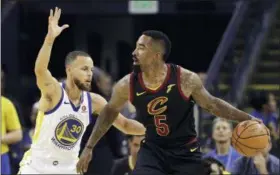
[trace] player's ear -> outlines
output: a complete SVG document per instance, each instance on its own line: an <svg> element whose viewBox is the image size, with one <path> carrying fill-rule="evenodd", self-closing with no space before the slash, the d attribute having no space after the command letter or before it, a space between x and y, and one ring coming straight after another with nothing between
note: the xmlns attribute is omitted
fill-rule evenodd
<svg viewBox="0 0 280 175"><path fill-rule="evenodd" d="M66 73L67 75L71 73L71 65L69 64L67 64L65 70L66 68Z"/></svg>

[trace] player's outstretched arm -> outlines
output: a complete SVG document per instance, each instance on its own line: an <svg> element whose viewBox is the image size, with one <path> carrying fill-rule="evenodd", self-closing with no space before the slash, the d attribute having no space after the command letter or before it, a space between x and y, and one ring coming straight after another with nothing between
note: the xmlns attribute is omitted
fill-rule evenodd
<svg viewBox="0 0 280 175"><path fill-rule="evenodd" d="M255 119L253 120L257 120L252 116L240 110L239 110L225 101L221 99L215 97L210 94L204 87L202 82L197 74L182 68L181 69L181 86L183 91L187 96L191 95L198 105L210 113L216 116L224 118L231 120L241 121Z"/></svg>
<svg viewBox="0 0 280 175"><path fill-rule="evenodd" d="M129 119L128 119L121 114L119 113L116 119L113 124L116 128L126 134L133 135L144 135L146 130L144 126L140 123L135 120ZM92 102L92 106L94 110L93 112L97 114L101 114L100 113L105 106L106 106L107 102L103 97L97 94L93 93L91 93Z"/></svg>
<svg viewBox="0 0 280 175"><path fill-rule="evenodd" d="M88 147L94 147L96 144L100 139L108 130L118 116L119 113L123 106L126 102L128 100L129 86L129 76L130 75L126 76L122 79L114 86L113 91L111 98L101 111L99 117L98 117L95 125L92 132L87 144Z"/></svg>
<svg viewBox="0 0 280 175"><path fill-rule="evenodd" d="M77 172L78 173L82 173L87 171L88 165L91 160L92 156L92 150L97 143L108 130L118 116L119 113L123 106L127 101L129 97L129 75L127 75L118 82L113 89L113 92L110 100L105 106L100 113L99 117L98 117L86 146L83 151L80 157L79 161L76 166Z"/></svg>
<svg viewBox="0 0 280 175"><path fill-rule="evenodd" d="M40 50L35 63L35 69L34 69L37 81L37 85L41 91L42 95L47 96L52 96L57 89L58 89L59 85L56 79L52 77L51 73L48 69L48 64L49 64L52 47L56 37L66 28L69 27L68 25L58 26L59 19L61 14L61 9L60 9L56 7L54 11L51 8L48 23L48 32L45 38L43 45Z"/></svg>

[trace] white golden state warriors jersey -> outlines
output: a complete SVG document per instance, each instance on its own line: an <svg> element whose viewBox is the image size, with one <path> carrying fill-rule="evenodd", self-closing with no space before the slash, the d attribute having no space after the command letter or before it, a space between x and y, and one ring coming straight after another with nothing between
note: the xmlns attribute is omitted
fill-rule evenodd
<svg viewBox="0 0 280 175"><path fill-rule="evenodd" d="M36 126L32 145L30 150L24 154L24 160L33 159L41 161L51 161L51 160L63 162L69 162L69 164L74 164L77 162L81 139L84 132L86 128L91 121L91 116L92 110L90 92L82 92L81 103L79 107L75 107L70 101L66 92L64 88L66 84L61 84L63 92L61 98L59 102L55 108L45 113L39 112L36 122Z"/></svg>

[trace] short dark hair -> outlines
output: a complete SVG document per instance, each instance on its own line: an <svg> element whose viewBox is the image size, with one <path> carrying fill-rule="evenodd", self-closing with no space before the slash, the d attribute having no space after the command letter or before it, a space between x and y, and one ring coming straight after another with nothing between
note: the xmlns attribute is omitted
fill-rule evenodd
<svg viewBox="0 0 280 175"><path fill-rule="evenodd" d="M166 61L170 54L172 45L170 40L166 34L160 31L154 30L147 30L142 33L143 35L151 37L153 40L162 42L163 44L164 49L164 53L163 57L164 61Z"/></svg>
<svg viewBox="0 0 280 175"><path fill-rule="evenodd" d="M71 51L73 52L69 52L66 57L65 62L65 66L71 63L79 56L89 57L91 56L87 53L83 51Z"/></svg>

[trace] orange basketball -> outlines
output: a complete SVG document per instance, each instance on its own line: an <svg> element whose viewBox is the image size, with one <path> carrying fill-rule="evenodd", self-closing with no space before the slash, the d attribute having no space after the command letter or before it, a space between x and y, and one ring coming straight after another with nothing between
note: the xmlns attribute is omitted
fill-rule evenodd
<svg viewBox="0 0 280 175"><path fill-rule="evenodd" d="M270 141L270 134L268 130L265 125L252 120L248 120L240 123L236 126L233 132L232 139L231 137L232 146L242 155L249 157L253 156L267 147Z"/></svg>

